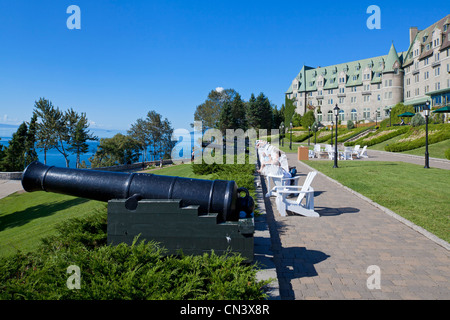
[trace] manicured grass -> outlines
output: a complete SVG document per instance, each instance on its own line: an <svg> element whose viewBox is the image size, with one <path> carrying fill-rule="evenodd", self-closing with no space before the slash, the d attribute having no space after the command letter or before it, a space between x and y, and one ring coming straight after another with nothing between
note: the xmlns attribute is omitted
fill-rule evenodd
<svg viewBox="0 0 450 320"><path fill-rule="evenodd" d="M445 159L445 151L450 148L450 139L443 141L433 144L429 145L428 149L430 158L431 157ZM425 147L421 147L419 148L403 152L402 153L414 155L418 155L423 156L425 155Z"/></svg>
<svg viewBox="0 0 450 320"><path fill-rule="evenodd" d="M448 170L432 168L427 170L421 166L407 163L395 162L357 161L339 161L339 169L333 169L332 161L304 161L310 166L356 191L414 223L420 226L446 241L450 242L450 214L449 210L450 190L450 175Z"/></svg>
<svg viewBox="0 0 450 320"><path fill-rule="evenodd" d="M192 170L192 165L190 164L180 164L178 165L173 165L164 167L160 169L146 170L142 172L147 173L158 175L177 176L189 178L204 179L210 179L212 178L212 174L204 175L196 175Z"/></svg>
<svg viewBox="0 0 450 320"><path fill-rule="evenodd" d="M0 200L0 256L12 254L20 250L27 252L35 249L40 243L40 239L54 233L56 225L70 218L81 217L85 216L99 209L106 208L106 203L52 193L40 192L35 192L31 193L16 193Z"/></svg>

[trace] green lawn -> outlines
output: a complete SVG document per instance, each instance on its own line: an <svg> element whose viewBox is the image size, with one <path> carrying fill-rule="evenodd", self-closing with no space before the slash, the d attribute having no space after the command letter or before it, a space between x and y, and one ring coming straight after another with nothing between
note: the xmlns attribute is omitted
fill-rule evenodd
<svg viewBox="0 0 450 320"><path fill-rule="evenodd" d="M450 139L443 141L433 144L429 145L428 149L430 158L431 157L445 159L445 151L450 148ZM419 148L403 152L402 153L414 155L418 155L423 156L425 155L425 147L420 147L422 148Z"/></svg>
<svg viewBox="0 0 450 320"><path fill-rule="evenodd" d="M421 166L402 162L350 161L339 161L339 169L333 169L332 161L304 161L310 166L350 188L360 193L414 223L420 226L444 240L450 242L450 214L449 210L450 192L450 175L448 170L432 168L427 170Z"/></svg>
<svg viewBox="0 0 450 320"><path fill-rule="evenodd" d="M173 165L164 167L160 169L146 170L142 172L147 173L149 173L158 175L177 176L189 178L202 179L210 179L212 176L212 174L199 176L193 173L191 164L182 164L178 165Z"/></svg>
<svg viewBox="0 0 450 320"><path fill-rule="evenodd" d="M14 253L19 249L23 251L30 251L35 249L40 243L40 239L54 233L56 225L68 219L76 217L82 217L93 212L93 211L106 208L106 203L52 193L40 192L35 192L31 193L16 193L0 200L0 257Z"/></svg>

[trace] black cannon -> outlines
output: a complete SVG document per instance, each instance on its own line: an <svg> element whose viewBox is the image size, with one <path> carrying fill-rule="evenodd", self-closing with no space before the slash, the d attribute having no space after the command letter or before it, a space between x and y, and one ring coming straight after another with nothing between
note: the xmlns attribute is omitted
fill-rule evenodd
<svg viewBox="0 0 450 320"><path fill-rule="evenodd" d="M25 191L44 191L58 193L107 202L114 199L126 199L125 206L131 210L136 209L139 201L143 199L149 200L156 199L181 199L181 207L199 205L198 211L200 215L212 213L218 213L218 221L238 221L241 215L252 215L254 208L254 202L245 188L238 188L234 181L216 180L205 180L158 175L142 173L131 173L76 169L47 166L35 160L24 171L22 177L22 185ZM244 197L240 197L242 193L246 193Z"/></svg>
<svg viewBox="0 0 450 320"><path fill-rule="evenodd" d="M202 255L213 251L217 254L227 254L229 250L239 253L249 262L253 261L254 249L254 221L253 216L254 202L245 188L238 188L234 181L217 180L213 181L139 173L130 173L62 168L44 165L39 162L33 162L24 171L22 177L22 186L28 192L41 190L108 202L107 225L107 243L114 245L125 243L131 245L138 236L140 240L153 240L161 244L166 250L166 254L178 254L180 250L184 254Z"/></svg>

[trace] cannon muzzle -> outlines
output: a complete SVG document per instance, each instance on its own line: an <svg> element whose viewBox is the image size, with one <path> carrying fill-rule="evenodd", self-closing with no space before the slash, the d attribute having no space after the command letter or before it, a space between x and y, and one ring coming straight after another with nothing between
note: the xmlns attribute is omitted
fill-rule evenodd
<svg viewBox="0 0 450 320"><path fill-rule="evenodd" d="M254 211L254 202L245 188L238 188L235 181L217 180L206 180L158 175L153 174L116 172L82 169L64 168L45 165L35 160L24 171L22 177L22 186L27 192L42 191L53 192L106 202L113 199L130 199L129 209L135 209L140 199L180 199L183 207L194 205L199 205L199 214L217 213L219 221L238 221L242 211L249 215ZM241 197L243 191L246 195Z"/></svg>

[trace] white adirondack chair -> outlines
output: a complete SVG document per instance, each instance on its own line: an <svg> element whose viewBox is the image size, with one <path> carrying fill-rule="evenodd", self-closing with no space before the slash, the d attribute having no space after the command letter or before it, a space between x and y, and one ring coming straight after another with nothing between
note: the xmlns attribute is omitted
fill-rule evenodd
<svg viewBox="0 0 450 320"><path fill-rule="evenodd" d="M360 150L361 152L360 145L355 145L355 146L352 151L352 157L353 155L358 158L359 154Z"/></svg>
<svg viewBox="0 0 450 320"><path fill-rule="evenodd" d="M350 147L344 147L344 151L342 153L342 158L340 159L345 160L353 160L352 155L352 148Z"/></svg>
<svg viewBox="0 0 450 320"><path fill-rule="evenodd" d="M334 160L334 153L333 146L329 144L325 146L325 150L328 154L328 156L330 160Z"/></svg>
<svg viewBox="0 0 450 320"><path fill-rule="evenodd" d="M368 158L367 151L366 152L367 146L364 146L362 150L358 153L357 157L359 158L363 157L364 158Z"/></svg>
<svg viewBox="0 0 450 320"><path fill-rule="evenodd" d="M313 180L317 173L317 171L313 171L308 174L303 185L301 186L290 186L276 187L277 196L276 199L276 206L281 216L286 216L286 210L308 217L319 217L318 213L314 211L314 189L310 186ZM291 200L286 197L292 193L298 193L297 198ZM304 199L306 203L302 203Z"/></svg>
<svg viewBox="0 0 450 320"><path fill-rule="evenodd" d="M321 150L321 145L319 144L315 144L314 147L314 151L315 157L319 158L319 157Z"/></svg>

